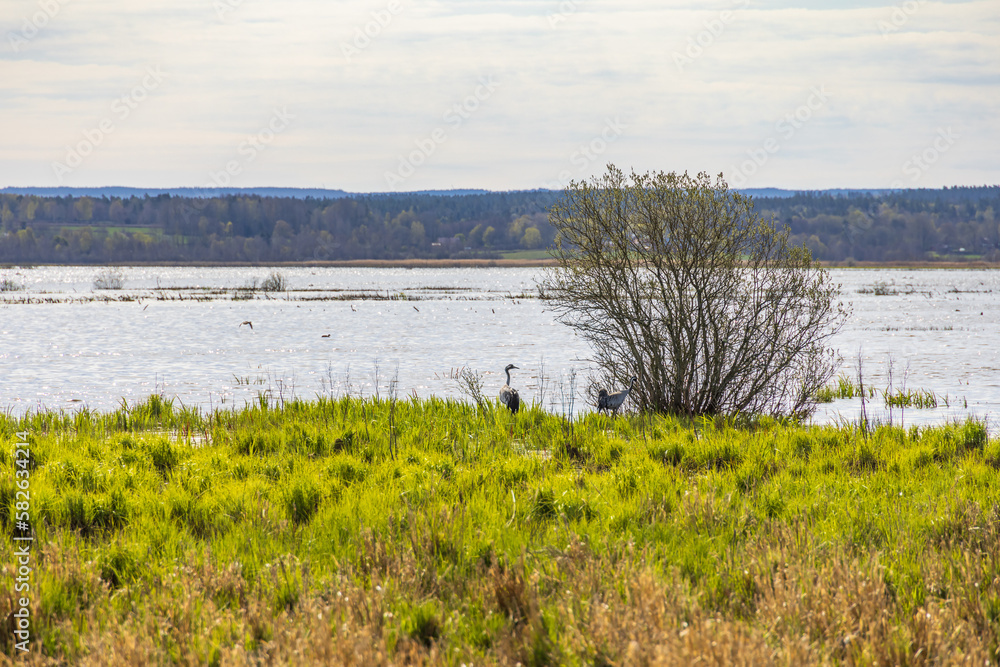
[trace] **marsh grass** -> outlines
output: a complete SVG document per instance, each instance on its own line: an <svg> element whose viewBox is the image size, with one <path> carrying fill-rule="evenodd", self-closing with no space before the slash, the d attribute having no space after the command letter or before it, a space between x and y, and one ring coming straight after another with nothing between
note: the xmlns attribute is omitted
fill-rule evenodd
<svg viewBox="0 0 1000 667"><path fill-rule="evenodd" d="M900 388L889 387L881 389L870 384L864 386L848 377L841 375L836 379L836 383L822 388L816 394L816 401L822 403L828 403L840 399L864 398L869 399L881 397L886 407L924 409L933 409L942 405L946 407L950 405L951 399L947 396L941 396L931 391L922 389L908 390L904 387Z"/></svg>
<svg viewBox="0 0 1000 667"><path fill-rule="evenodd" d="M28 430L32 454L31 511L36 540L31 608L35 632L30 664L404 664L723 664L940 664L959 657L975 665L997 660L1000 620L1000 450L978 421L928 428L882 427L864 435L848 428L786 426L769 419L741 420L586 415L573 423L531 405L515 417L484 399L483 406L440 399L401 399L391 392L384 398L323 398L200 414L158 397L108 413L46 413L0 418L0 522L8 535L12 528L14 432ZM13 546L0 540L0 588L13 591ZM0 618L7 618L13 600L0 596ZM0 659L10 660L12 649L5 635Z"/></svg>
<svg viewBox="0 0 1000 667"><path fill-rule="evenodd" d="M909 295L919 292L912 284L896 285L895 281L885 281L877 280L874 284L857 289L857 293L862 294L871 294L877 296L886 296ZM931 292L923 292L929 296Z"/></svg>
<svg viewBox="0 0 1000 667"><path fill-rule="evenodd" d="M276 291L284 300L310 302L362 302L366 301L389 302L420 302L441 297L462 301L487 301L536 299L539 295L526 293L514 295L500 290L485 290L474 287L435 287L429 286L411 287L400 290L304 286L294 287L283 272L274 270L263 278L254 277L235 287L208 287L196 285L157 286L153 288L139 288L125 291L125 274L121 268L106 268L94 276L93 287L98 292L109 290L124 291L116 294L96 293L92 294L35 292L13 278L0 278L0 302L12 304L54 304L59 303L160 301L165 302L209 302L229 299L235 301L276 298Z"/></svg>
<svg viewBox="0 0 1000 667"><path fill-rule="evenodd" d="M887 406L898 407L911 407L917 409L933 409L938 407L939 403L948 406L949 402L947 396L941 397L933 392L926 390L908 390L902 389L893 393L885 393L884 397Z"/></svg>
<svg viewBox="0 0 1000 667"><path fill-rule="evenodd" d="M251 300L255 299L258 292L263 292L266 296L274 292L287 292L289 289L289 283L286 277L280 271L272 271L268 276L261 280L253 278L242 285L233 289L232 293L231 300L236 301ZM224 295L226 291L221 290L212 292L213 295Z"/></svg>
<svg viewBox="0 0 1000 667"><path fill-rule="evenodd" d="M836 383L822 388L817 392L816 398L817 402L826 403L839 399L845 399L860 398L862 394L862 389L861 385L845 375L841 375L836 378ZM870 385L864 390L866 398L873 398L876 394L876 388Z"/></svg>

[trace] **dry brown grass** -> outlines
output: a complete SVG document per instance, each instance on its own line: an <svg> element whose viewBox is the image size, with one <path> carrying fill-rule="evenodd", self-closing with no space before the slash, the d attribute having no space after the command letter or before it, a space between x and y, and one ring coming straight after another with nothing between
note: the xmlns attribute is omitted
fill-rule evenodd
<svg viewBox="0 0 1000 667"><path fill-rule="evenodd" d="M872 269L889 268L912 269L998 269L999 263L979 260L959 261L914 261L879 262L871 261L856 261L849 263L834 261L822 261L817 263L827 268L865 268Z"/></svg>
<svg viewBox="0 0 1000 667"><path fill-rule="evenodd" d="M114 592L101 580L96 565L51 547L42 552L40 571L88 590L87 605L47 619L50 631L75 648L72 654L50 659L37 650L19 664L135 665L140 664L300 665L307 664L377 665L406 664L800 665L805 664L889 665L993 664L997 642L996 610L981 600L1000 600L1000 580L983 580L984 562L971 555L936 564L941 586L963 581L976 590L955 590L948 605L936 601L907 614L886 582L886 573L877 560L850 554L846 549L814 543L806 531L776 526L775 533L748 544L741 560L752 564L732 577L732 589L716 596L688 583L675 569L664 573L643 552L628 544L601 557L578 540L565 550L523 555L515 564L483 563L478 576L457 583L432 571L411 551L398 553L371 535L361 564L326 582L312 580L309 566L290 558L271 564L253 587L241 574L239 564L213 565L209 556L178 565L166 579ZM403 632L390 611L401 600L441 602L427 636ZM502 631L478 647L448 640L473 608L499 619ZM274 608L275 593L290 577L302 584L284 608ZM996 544L987 559L995 564Z"/></svg>

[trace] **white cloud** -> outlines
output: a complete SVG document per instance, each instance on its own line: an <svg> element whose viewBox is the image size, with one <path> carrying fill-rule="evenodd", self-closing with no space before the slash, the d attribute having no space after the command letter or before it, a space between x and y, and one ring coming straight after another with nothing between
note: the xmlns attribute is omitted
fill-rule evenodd
<svg viewBox="0 0 1000 667"><path fill-rule="evenodd" d="M135 5L116 0L66 1L29 40L9 42L40 9L37 1L9 0L0 7L0 94L5 102L0 118L8 131L0 157L0 185L53 185L52 164L110 113L110 105L140 82L147 68L158 67L170 75L65 181L71 185L198 185L281 105L295 114L296 122L233 182L237 185L329 186L362 191L386 189L384 174L420 139L444 123L445 111L468 96L481 76L494 76L501 84L406 182L405 189L446 187L529 188L551 181L568 168L582 178L611 160L625 167L727 172L779 131L778 122L803 104L813 86L826 85L831 96L749 179L752 185L808 188L884 186L940 126L960 127L963 138L922 177L921 186L998 182L997 62L1000 27L993 0L948 3L914 0L894 6L875 2L720 2L714 3L575 0L399 2L399 12L389 12L389 1L226 0L221 18L215 0L159 0ZM572 156L616 116L629 126L620 139L583 167ZM367 26L375 36L349 60L342 51ZM700 53L679 67L675 55L701 40Z"/></svg>

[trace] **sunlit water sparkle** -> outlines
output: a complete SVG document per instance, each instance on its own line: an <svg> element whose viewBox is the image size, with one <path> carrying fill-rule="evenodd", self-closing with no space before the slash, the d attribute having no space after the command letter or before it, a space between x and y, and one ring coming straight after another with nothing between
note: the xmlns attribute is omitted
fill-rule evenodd
<svg viewBox="0 0 1000 667"><path fill-rule="evenodd" d="M464 366L483 373L487 390L499 390L507 362L521 367L512 377L524 400L538 401L559 414L588 409L584 396L592 353L589 344L557 320L544 301L532 297L540 269L508 268L429 269L335 268L281 268L293 291L236 301L240 288L269 275L270 268L125 267L123 290L93 290L96 267L40 267L0 270L0 276L25 286L21 291L0 293L0 407L17 416L31 410L88 408L105 412L159 392L181 404L203 409L241 407L266 392L274 399L346 393L369 395L385 392L396 378L398 395L463 397L452 374ZM971 415L990 420L1000 412L1000 273L988 270L842 270L831 271L854 314L831 343L843 357L843 372L855 377L860 349L866 381L885 389L890 356L894 367L893 386L934 391L950 403L932 410L906 409L905 425L935 423ZM856 419L859 401L843 400L820 406L814 420L824 422ZM889 419L879 400L875 401L875 418ZM870 293L880 283L886 295Z"/></svg>

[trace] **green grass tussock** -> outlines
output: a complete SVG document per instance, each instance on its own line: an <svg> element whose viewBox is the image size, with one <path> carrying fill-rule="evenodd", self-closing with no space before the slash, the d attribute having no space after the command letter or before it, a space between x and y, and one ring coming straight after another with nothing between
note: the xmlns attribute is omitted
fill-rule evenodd
<svg viewBox="0 0 1000 667"><path fill-rule="evenodd" d="M108 414L31 414L21 419L0 416L0 525L7 536L15 532L14 433L27 430L31 447L31 518L35 533L31 664L330 664L535 664L756 663L940 664L955 659L995 663L1000 640L1000 450L980 421L925 428L805 427L768 420L684 420L667 417L590 415L573 423L531 406L515 417L491 404L479 407L446 400L321 399L202 414L154 397ZM0 540L0 586L13 591L13 541ZM0 641L0 661L14 659L9 637ZM14 601L0 596L0 618L6 618Z"/></svg>
<svg viewBox="0 0 1000 667"><path fill-rule="evenodd" d="M816 392L815 398L818 403L829 403L839 399L847 399L860 398L871 400L880 397L885 407L892 408L934 409L942 405L946 407L950 405L950 400L948 396L940 396L931 391L920 389L913 390L895 389L890 386L883 389L867 384L863 387L846 376L840 375L834 383L823 387Z"/></svg>

